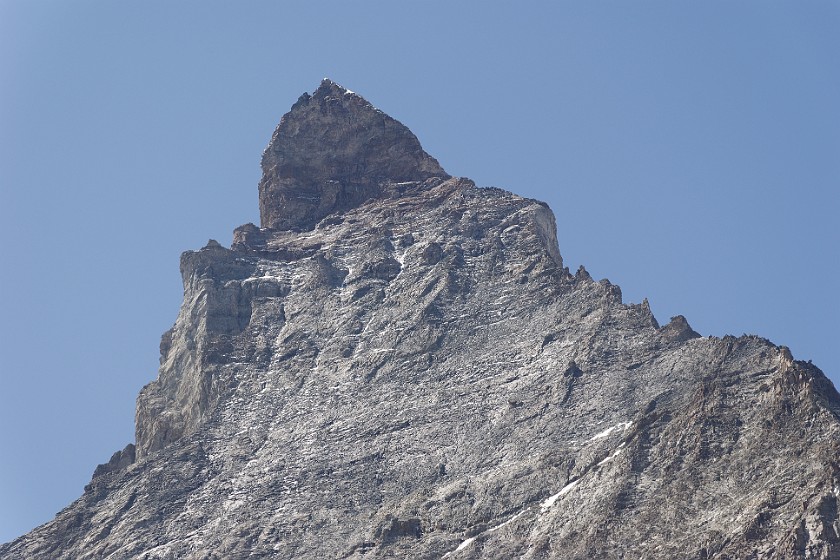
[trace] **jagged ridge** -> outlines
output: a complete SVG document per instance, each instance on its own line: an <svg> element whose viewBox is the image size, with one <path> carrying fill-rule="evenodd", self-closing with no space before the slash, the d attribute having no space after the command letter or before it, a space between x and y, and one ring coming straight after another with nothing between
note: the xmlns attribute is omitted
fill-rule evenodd
<svg viewBox="0 0 840 560"><path fill-rule="evenodd" d="M497 189L479 189L468 180L432 175L400 183L397 176L369 182L393 190L338 206L280 207L281 225L239 227L230 250L214 242L181 258L185 297L177 322L161 341L161 374L138 397L136 450L127 448L98 470L83 496L46 525L0 549L1 558L628 558L834 558L838 553L840 474L840 398L821 371L760 337L701 338L681 316L660 327L646 304L624 304L619 287L564 268L557 244L553 214L544 204ZM341 90L326 81L312 97L326 100ZM328 129L323 136L342 139L345 132ZM343 127L344 120L327 120L322 126Z"/></svg>

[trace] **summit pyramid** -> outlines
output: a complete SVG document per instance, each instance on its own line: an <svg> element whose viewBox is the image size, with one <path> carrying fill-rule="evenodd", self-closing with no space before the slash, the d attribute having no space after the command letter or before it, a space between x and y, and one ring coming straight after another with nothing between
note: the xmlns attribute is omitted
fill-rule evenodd
<svg viewBox="0 0 840 560"><path fill-rule="evenodd" d="M280 122L263 155L259 197L261 224L237 227L229 249L214 241L180 257L185 298L174 326L162 336L160 374L138 395L135 442L98 467L82 496L46 524L0 548L2 560L61 559L450 559L644 559L840 558L840 396L816 365L794 359L787 349L756 336L702 337L680 315L660 326L646 303L624 303L619 286L564 267L552 211L543 203L448 175L408 129L352 92L326 79L313 94L304 94Z"/></svg>

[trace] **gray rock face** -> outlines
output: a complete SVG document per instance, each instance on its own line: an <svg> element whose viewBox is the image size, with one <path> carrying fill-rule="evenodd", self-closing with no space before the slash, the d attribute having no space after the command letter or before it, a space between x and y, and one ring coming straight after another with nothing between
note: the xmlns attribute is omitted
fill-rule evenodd
<svg viewBox="0 0 840 560"><path fill-rule="evenodd" d="M372 198L395 197L411 185L433 177L449 178L436 160L423 151L417 138L403 125L375 108L361 97L326 79L312 95L304 94L280 122L262 158L263 177L259 186L261 223L264 228L307 230L328 215L355 207Z"/></svg>
<svg viewBox="0 0 840 560"><path fill-rule="evenodd" d="M373 189L367 197L322 200L313 174L325 167L312 160L303 176L261 187L263 229L251 224L237 228L231 250L214 243L183 255L184 302L174 327L162 337L160 375L138 397L136 450L127 448L101 467L81 497L44 526L0 548L2 559L448 558L588 559L593 558L799 558L840 558L840 397L821 371L760 337L700 337L681 316L660 327L646 304L626 304L617 286L565 268L558 249L553 214L544 204L446 175L402 132L398 133L394 168L359 182ZM291 146L283 126L306 130L309 153L340 159L359 152L334 143L348 137L354 118L321 121L321 103L337 94L364 117L375 111L328 82L285 117L271 143ZM300 192L317 193L309 206L289 204ZM329 142L319 148L312 118ZM393 136L365 141L384 147Z"/></svg>

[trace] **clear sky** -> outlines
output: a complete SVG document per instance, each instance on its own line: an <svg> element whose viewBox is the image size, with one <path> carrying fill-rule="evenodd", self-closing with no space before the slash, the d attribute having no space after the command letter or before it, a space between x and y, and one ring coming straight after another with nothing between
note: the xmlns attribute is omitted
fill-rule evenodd
<svg viewBox="0 0 840 560"><path fill-rule="evenodd" d="M703 335L755 333L790 347L796 359L811 359L836 382L840 379L838 271L840 267L840 2L826 1L450 2L218 2L210 1L148 2L0 0L0 429L0 541L7 541L46 521L80 495L96 465L133 440L134 400L140 388L156 377L159 337L175 321L182 294L178 265L180 251L202 247L210 237L229 245L233 227L258 220L259 158L278 120L305 90L311 92L325 75L358 93L411 128L449 173L547 201L557 216L560 250L572 271L583 263L593 276L621 285L627 303L647 298L661 324L680 313Z"/></svg>

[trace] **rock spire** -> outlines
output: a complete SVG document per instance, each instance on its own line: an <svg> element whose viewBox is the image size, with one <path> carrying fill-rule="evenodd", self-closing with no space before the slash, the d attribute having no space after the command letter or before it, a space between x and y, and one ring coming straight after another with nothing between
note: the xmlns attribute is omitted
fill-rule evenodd
<svg viewBox="0 0 840 560"><path fill-rule="evenodd" d="M395 196L406 190L406 183L421 183L428 179L449 177L436 160L425 152L412 132L402 124L374 107L362 97L325 78L312 95L304 93L279 123L262 158L263 177L259 185L261 227L274 229L303 230L310 229L328 214L353 208L370 199Z"/></svg>

